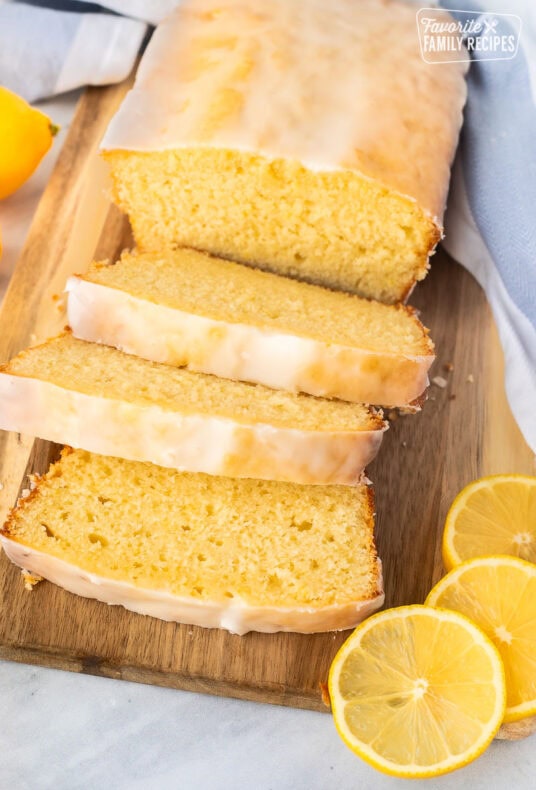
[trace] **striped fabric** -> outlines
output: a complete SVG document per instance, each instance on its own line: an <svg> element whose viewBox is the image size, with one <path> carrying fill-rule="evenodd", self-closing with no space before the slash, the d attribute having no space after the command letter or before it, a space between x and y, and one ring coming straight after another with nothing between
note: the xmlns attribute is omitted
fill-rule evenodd
<svg viewBox="0 0 536 790"><path fill-rule="evenodd" d="M80 8L85 9L86 3L81 2L60 4L72 10L58 10L19 2L4 2L0 2L0 83L32 102L85 85L103 85L121 81L129 74L148 28L143 21L100 12L100 8L91 6L93 13L80 13Z"/></svg>
<svg viewBox="0 0 536 790"><path fill-rule="evenodd" d="M458 153L454 169L445 223L445 249L472 273L485 291L497 325L505 357L505 380L507 396L514 416L530 447L536 454L536 4L531 0L511 0L507 5L498 0L486 0L485 11L507 11L518 15L522 22L519 50L512 60L489 60L486 53L474 52L468 76L468 99ZM441 3L447 9L484 10L472 0L449 0Z"/></svg>

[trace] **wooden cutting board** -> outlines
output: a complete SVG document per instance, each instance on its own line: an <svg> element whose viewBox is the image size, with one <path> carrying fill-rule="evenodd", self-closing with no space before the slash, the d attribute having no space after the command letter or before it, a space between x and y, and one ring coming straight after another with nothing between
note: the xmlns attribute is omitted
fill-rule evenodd
<svg viewBox="0 0 536 790"><path fill-rule="evenodd" d="M534 473L534 458L512 418L504 394L502 357L491 315L481 289L463 269L440 251L433 259L431 274L417 289L411 302L420 309L436 343L438 358L432 374L446 378L446 388L432 386L429 399L420 415L398 417L387 433L379 457L368 471L376 486L378 548L384 564L387 606L421 602L441 573L440 537L446 512L456 493L468 482L484 474L507 472ZM116 678L322 710L319 682L326 680L331 660L347 633L306 636L289 634L234 636L222 631L166 623L72 595L44 581L30 593L24 590L19 571L2 555L0 559L0 657ZM105 89L90 89L80 100L77 114L36 216L26 245L16 269L0 315L0 363L24 348L59 331L66 321L61 294L68 274L85 270L92 257L114 258L131 240L128 223L108 201L105 167L96 154L98 141L127 87L123 85ZM33 438L0 431L0 516L2 520L32 471L44 472L59 447Z"/></svg>

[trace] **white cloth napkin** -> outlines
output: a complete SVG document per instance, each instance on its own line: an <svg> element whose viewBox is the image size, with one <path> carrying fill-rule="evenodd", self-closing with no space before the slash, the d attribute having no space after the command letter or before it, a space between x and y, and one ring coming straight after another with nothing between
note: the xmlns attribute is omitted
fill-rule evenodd
<svg viewBox="0 0 536 790"><path fill-rule="evenodd" d="M100 8L87 0L55 0L53 8L46 8L47 3L33 4L0 0L0 83L32 102L65 92L81 86L113 84L122 80L130 73L143 41L151 26L156 24L177 5L178 0L104 0L98 4L109 9L110 13L100 12Z"/></svg>
<svg viewBox="0 0 536 790"><path fill-rule="evenodd" d="M509 0L508 8L499 0L479 0L441 0L445 8L517 13L523 22L518 53L512 60L488 61L476 54L468 76L469 95L461 141L454 170L446 218L445 248L476 277L486 293L497 324L505 356L507 396L514 415L529 445L536 454L536 5L533 0ZM130 71L151 25L159 22L181 0L105 0L101 3L110 13L93 13L100 8L84 0L54 0L55 10L22 3L0 0L0 82L32 101L88 84L99 85L121 81ZM416 0L416 8L433 4Z"/></svg>
<svg viewBox="0 0 536 790"><path fill-rule="evenodd" d="M536 4L531 0L510 0L507 10L502 0L485 0L485 11L516 13L521 19L520 47L512 60L487 60L475 53L468 75L468 99L461 138L454 169L445 222L444 248L472 273L485 291L497 325L505 358L505 388L512 412L529 446L536 454ZM442 0L442 5L450 9L484 10L482 0Z"/></svg>

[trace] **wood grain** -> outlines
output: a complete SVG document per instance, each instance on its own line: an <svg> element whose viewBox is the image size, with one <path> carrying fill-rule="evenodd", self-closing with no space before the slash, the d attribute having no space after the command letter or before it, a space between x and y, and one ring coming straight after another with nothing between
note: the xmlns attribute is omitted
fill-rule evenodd
<svg viewBox="0 0 536 790"><path fill-rule="evenodd" d="M534 459L513 420L504 395L501 351L488 306L478 284L459 266L441 252L434 258L431 273L412 298L436 341L438 360L432 375L443 375L449 382L445 389L433 387L422 413L393 420L380 454L368 472L376 486L378 547L383 561L388 606L422 601L441 573L440 537L447 508L460 488L479 475L500 472L534 472ZM2 555L0 562L0 657L88 673L324 711L318 682L326 680L329 665L346 633L306 636L289 634L233 636L225 632L167 623L71 595L48 583L39 584L30 594L24 590L19 571ZM106 89L90 89L81 100L71 131L39 208L26 246L17 267L0 315L0 361L4 361L27 345L59 331L66 318L54 294L61 294L68 274L85 269L91 257L113 258L131 241L128 223L108 202L105 170L96 155L97 142L125 89L125 85ZM23 436L0 432L0 519L11 506L30 471L44 472L59 450L55 445ZM447 362L454 366L451 372L442 369Z"/></svg>

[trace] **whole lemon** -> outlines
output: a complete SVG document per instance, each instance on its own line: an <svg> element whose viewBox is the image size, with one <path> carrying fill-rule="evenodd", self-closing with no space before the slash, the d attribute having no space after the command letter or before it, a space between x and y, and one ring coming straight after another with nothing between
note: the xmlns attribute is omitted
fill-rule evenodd
<svg viewBox="0 0 536 790"><path fill-rule="evenodd" d="M54 136L59 130L44 113L32 107L23 99L9 90L0 86L0 200L16 191L32 174L50 147Z"/></svg>

